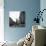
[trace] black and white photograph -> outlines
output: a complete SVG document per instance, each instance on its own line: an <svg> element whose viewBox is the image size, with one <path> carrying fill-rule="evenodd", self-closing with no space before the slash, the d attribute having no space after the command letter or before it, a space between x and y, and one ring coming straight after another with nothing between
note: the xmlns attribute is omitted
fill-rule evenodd
<svg viewBox="0 0 46 46"><path fill-rule="evenodd" d="M25 27L25 11L10 11L9 14L9 26L12 27Z"/></svg>

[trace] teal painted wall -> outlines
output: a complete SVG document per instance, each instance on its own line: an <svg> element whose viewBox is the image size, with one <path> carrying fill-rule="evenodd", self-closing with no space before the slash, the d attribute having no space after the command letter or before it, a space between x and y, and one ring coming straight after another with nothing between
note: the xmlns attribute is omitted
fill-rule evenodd
<svg viewBox="0 0 46 46"><path fill-rule="evenodd" d="M5 38L4 36L5 40L10 41L17 41L21 38L25 36L30 30L31 32L32 26L32 25L34 17L38 16L34 13L38 11L39 11L40 7L40 0L4 0L4 34ZM9 11L23 11L23 9L26 13L26 26L24 27L13 27L15 28L9 27Z"/></svg>
<svg viewBox="0 0 46 46"><path fill-rule="evenodd" d="M45 26L46 28L46 10L43 12L42 18L43 16L43 21L44 22L40 21L40 25ZM40 10L43 11L41 10L46 9L46 4L46 0L41 0L40 3Z"/></svg>

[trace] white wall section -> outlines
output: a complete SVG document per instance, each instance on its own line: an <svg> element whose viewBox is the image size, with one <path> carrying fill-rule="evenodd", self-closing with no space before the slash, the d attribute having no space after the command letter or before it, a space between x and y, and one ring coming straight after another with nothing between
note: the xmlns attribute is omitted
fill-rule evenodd
<svg viewBox="0 0 46 46"><path fill-rule="evenodd" d="M0 42L3 42L4 40L4 1L2 0L0 0Z"/></svg>

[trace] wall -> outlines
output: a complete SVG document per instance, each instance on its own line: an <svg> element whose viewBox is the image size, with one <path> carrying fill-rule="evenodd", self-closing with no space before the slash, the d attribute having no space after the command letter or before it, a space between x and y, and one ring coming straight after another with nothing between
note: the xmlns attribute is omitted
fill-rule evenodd
<svg viewBox="0 0 46 46"><path fill-rule="evenodd" d="M0 0L0 42L4 41L4 10L3 6L4 6L3 0Z"/></svg>
<svg viewBox="0 0 46 46"><path fill-rule="evenodd" d="M40 10L40 0L4 0L4 32L5 40L10 41L17 41L21 38L25 36L29 31L31 31L33 21L34 17L38 16L34 13L37 12ZM25 27L13 27L15 28L9 27L9 11L22 11L23 9L26 13L26 23Z"/></svg>
<svg viewBox="0 0 46 46"><path fill-rule="evenodd" d="M46 9L46 5L45 7L46 3L46 0L41 0L40 3L40 7L41 11L44 9ZM42 16L44 20L43 19L43 23L41 20L40 25L46 26L46 19L45 21L46 17L46 11L44 11Z"/></svg>

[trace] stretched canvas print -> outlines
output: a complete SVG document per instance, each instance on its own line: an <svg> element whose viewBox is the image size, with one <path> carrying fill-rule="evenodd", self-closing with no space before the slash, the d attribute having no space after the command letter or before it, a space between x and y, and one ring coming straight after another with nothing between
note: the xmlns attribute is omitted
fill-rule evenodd
<svg viewBox="0 0 46 46"><path fill-rule="evenodd" d="M25 11L10 11L9 14L9 26L12 27L25 27Z"/></svg>

